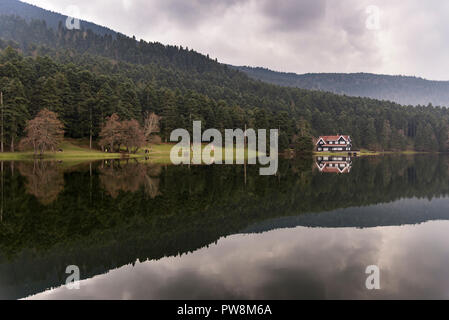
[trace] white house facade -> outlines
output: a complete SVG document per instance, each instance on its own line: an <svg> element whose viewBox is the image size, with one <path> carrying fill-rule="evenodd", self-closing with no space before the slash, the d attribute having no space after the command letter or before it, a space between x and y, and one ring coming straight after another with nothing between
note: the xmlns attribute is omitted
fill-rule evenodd
<svg viewBox="0 0 449 320"><path fill-rule="evenodd" d="M347 135L337 135L333 136L320 136L316 144L316 150L319 152L340 152L351 151L352 145L351 137Z"/></svg>

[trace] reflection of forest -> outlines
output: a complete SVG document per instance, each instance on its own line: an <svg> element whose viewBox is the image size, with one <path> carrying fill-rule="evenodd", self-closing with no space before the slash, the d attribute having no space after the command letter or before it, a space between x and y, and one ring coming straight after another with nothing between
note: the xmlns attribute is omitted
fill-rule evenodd
<svg viewBox="0 0 449 320"><path fill-rule="evenodd" d="M50 206L31 193L27 176L23 177L16 169L12 174L11 163L5 163L4 182L3 220L0 225L0 286L5 289L4 297L17 297L62 283L65 267L70 264L81 265L83 278L92 276L134 261L159 258L192 251L212 243L223 236L237 233L252 225L271 219L350 207L359 207L413 197L430 199L449 195L448 156L396 156L354 159L351 173L343 175L320 174L317 170L311 170L314 164L312 159L280 162L279 176L259 176L257 166L210 166L178 166L154 167L131 162L106 162L93 165L91 172L85 168L66 170L63 179L65 186ZM424 221L436 218L423 212L420 216L416 215L416 221ZM401 225L403 214L389 220L390 225ZM351 220L351 225L358 226L354 215L341 217ZM373 216L373 226L378 218L375 210L367 219Z"/></svg>
<svg viewBox="0 0 449 320"><path fill-rule="evenodd" d="M145 193L152 199L159 195L159 176L161 172L161 165L148 165L133 161L108 160L103 162L99 170L101 183L110 196L114 198L117 198L120 192L137 192L142 185Z"/></svg>
<svg viewBox="0 0 449 320"><path fill-rule="evenodd" d="M56 200L59 193L64 189L64 179L62 170L57 162L36 160L29 162L22 162L18 163L17 167L21 175L26 178L26 192L33 195L43 204L49 204Z"/></svg>

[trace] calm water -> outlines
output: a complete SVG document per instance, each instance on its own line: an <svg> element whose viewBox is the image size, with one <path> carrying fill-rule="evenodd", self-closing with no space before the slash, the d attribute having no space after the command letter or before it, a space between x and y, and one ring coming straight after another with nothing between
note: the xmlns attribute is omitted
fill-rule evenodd
<svg viewBox="0 0 449 320"><path fill-rule="evenodd" d="M0 225L0 298L75 299L183 299L248 298L252 299L407 298L449 298L449 157L420 155L348 159L340 159L331 163L324 158L281 162L279 177L259 177L257 167L229 166L162 166L121 161L96 162L73 165L55 162L3 162ZM65 272L68 265L78 265L82 279L79 290L68 290L64 285L68 276ZM376 264L380 270L380 290L367 290L365 268Z"/></svg>

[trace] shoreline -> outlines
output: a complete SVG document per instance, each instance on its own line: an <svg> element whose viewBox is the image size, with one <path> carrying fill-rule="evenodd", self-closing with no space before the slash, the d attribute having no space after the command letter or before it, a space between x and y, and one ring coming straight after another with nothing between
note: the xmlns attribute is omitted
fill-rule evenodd
<svg viewBox="0 0 449 320"><path fill-rule="evenodd" d="M148 158L147 161L166 162L166 158L169 157L171 148L174 144L165 143L143 147L137 154L121 153L106 153L96 149L89 149L88 147L80 145L79 141L67 140L61 145L63 152L50 152L46 153L42 156L35 157L33 152L28 151L24 152L8 152L0 153L0 161L21 161L42 160L86 161L112 159L133 159ZM405 155L430 154L434 152L422 152L410 150L402 151L376 151L362 150L358 152L356 157L371 156L394 155ZM321 156L347 156L354 157L346 152L312 152L310 155L314 157ZM294 153L293 149L288 151L279 152L279 155L286 157ZM148 148L149 154L143 151Z"/></svg>
<svg viewBox="0 0 449 320"><path fill-rule="evenodd" d="M351 155L353 154L348 154L348 152L334 152L336 153L328 152L313 152L313 156L348 156L353 157L370 156L394 155L407 155L428 154L441 154L438 152L422 152L410 150L402 151L374 151L362 150L364 151L357 152L356 156Z"/></svg>
<svg viewBox="0 0 449 320"><path fill-rule="evenodd" d="M97 149L89 149L86 145L80 146L79 141L67 140L61 145L62 152L48 152L40 156L35 157L33 152L28 151L22 152L8 152L0 153L0 161L21 161L44 160L84 161L86 161L120 159L135 159L165 164L170 162L170 154L172 147L177 144L171 143L165 143L148 145L142 148L135 154L127 153L107 153ZM248 158L248 150L244 150L244 157ZM234 149L234 158L236 155L236 149ZM224 153L226 149L223 147L222 152ZM149 153L145 153L145 149L149 151Z"/></svg>

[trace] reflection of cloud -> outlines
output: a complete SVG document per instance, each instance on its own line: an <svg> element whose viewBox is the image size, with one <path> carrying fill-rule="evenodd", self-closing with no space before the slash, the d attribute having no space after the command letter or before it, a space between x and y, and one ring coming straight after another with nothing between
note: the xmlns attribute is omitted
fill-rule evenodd
<svg viewBox="0 0 449 320"><path fill-rule="evenodd" d="M125 266L107 274L83 281L80 290L69 291L60 288L38 295L32 298L105 298L194 299L225 298L277 299L314 298L424 298L431 297L448 298L447 288L449 284L449 251L446 247L448 222L433 222L415 226L362 229L312 229L302 228L278 230L256 235L237 235L219 240L217 244L180 257L172 257ZM381 291L368 291L365 287L365 267L374 264L379 265L381 272Z"/></svg>

